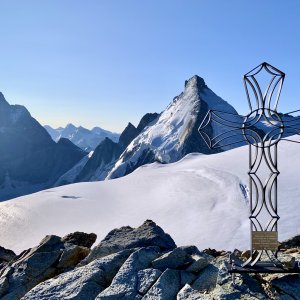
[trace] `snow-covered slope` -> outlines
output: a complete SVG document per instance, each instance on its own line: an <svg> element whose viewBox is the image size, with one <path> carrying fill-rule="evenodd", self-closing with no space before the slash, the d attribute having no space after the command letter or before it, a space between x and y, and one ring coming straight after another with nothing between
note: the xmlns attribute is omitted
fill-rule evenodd
<svg viewBox="0 0 300 300"><path fill-rule="evenodd" d="M66 138L73 142L76 145L86 151L91 151L95 149L99 144L102 141L107 137L111 139L112 141L117 142L120 135L103 129L99 127L95 127L90 130L85 128L81 126L77 127L72 124L68 124L65 128L60 127L55 129L48 125L43 126L48 132L52 138L56 142L61 138Z"/></svg>
<svg viewBox="0 0 300 300"><path fill-rule="evenodd" d="M94 232L98 234L98 239L102 239L111 229L125 225L137 226L147 219L152 219L172 235L178 245L191 244L196 244L200 249L210 247L219 249L248 248L249 244L249 228L247 199L244 186L248 183L247 172L248 147L242 147L225 152L211 155L190 154L178 162L165 165L155 163L143 166L128 176L113 180L99 182L81 183L51 189L5 202L0 204L0 245L14 250L18 252L36 244L47 234L57 234L61 236L70 232L78 230L88 232ZM279 239L281 240L300 233L300 190L298 180L300 172L298 165L300 158L299 144L282 142L279 151L279 166L281 173L279 177L279 213L281 218L279 222Z"/></svg>
<svg viewBox="0 0 300 300"><path fill-rule="evenodd" d="M179 96L175 97L166 109L161 114L155 123L149 126L130 143L108 175L107 179L120 177L129 173L138 167L146 163L157 161L168 163L177 161L190 152L213 153L213 151L208 149L205 143L200 137L198 133L198 128L209 109L224 111L235 114L237 113L231 105L218 96L211 90L207 87L203 79L196 75L186 81L184 90ZM215 135L217 128L211 126L211 130Z"/></svg>

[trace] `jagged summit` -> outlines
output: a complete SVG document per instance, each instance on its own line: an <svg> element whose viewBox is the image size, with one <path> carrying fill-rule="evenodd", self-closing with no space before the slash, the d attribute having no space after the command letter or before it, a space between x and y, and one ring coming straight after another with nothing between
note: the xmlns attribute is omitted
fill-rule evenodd
<svg viewBox="0 0 300 300"><path fill-rule="evenodd" d="M125 129L124 130L121 134L119 140L120 143L126 147L132 140L132 139L136 137L138 133L137 130L137 129L133 124L129 122Z"/></svg>
<svg viewBox="0 0 300 300"><path fill-rule="evenodd" d="M148 113L144 115L140 121L137 127L137 129L140 133L146 126L148 126L160 115L157 113Z"/></svg>
<svg viewBox="0 0 300 300"><path fill-rule="evenodd" d="M6 100L2 92L0 92L0 104L1 108L3 105L8 106L9 106L9 104Z"/></svg>
<svg viewBox="0 0 300 300"><path fill-rule="evenodd" d="M72 130L70 129L75 130L76 129L75 125L71 124L73 123L68 123L65 128L66 129Z"/></svg>
<svg viewBox="0 0 300 300"><path fill-rule="evenodd" d="M190 79L189 79L185 81L185 88L190 87L196 87L200 89L205 88L203 87L207 87L206 83L205 83L204 79L197 75L192 76Z"/></svg>

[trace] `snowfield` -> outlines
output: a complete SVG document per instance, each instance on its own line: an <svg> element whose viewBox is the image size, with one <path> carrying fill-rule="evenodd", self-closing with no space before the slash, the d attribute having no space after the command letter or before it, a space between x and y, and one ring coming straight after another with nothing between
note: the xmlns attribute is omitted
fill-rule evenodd
<svg viewBox="0 0 300 300"><path fill-rule="evenodd" d="M220 249L247 249L249 245L249 230L247 190L244 186L248 184L247 170L248 166L248 147L246 146L218 154L212 155L191 154L176 163L162 165L155 163L141 167L130 175L117 179L98 182L80 183L54 188L0 203L0 245L18 252L36 245L47 234L55 234L61 236L74 231L96 232L99 242L113 228L129 225L133 227L139 226L147 219L152 219L175 239L177 245L195 244L201 249L210 247ZM281 218L279 222L279 241L300 233L300 195L299 174L300 145L282 141L279 148L279 214Z"/></svg>

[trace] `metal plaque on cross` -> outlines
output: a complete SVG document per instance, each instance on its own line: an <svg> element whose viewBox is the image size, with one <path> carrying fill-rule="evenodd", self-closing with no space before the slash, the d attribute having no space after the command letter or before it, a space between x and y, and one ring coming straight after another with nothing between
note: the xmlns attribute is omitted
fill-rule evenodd
<svg viewBox="0 0 300 300"><path fill-rule="evenodd" d="M278 258L278 222L279 218L277 205L278 201L277 178L279 174L277 162L278 158L278 143L282 140L290 140L289 136L300 133L300 117L292 117L298 111L282 114L277 111L278 103L285 76L283 72L265 62L245 74L243 80L250 111L246 116L219 110L209 110L199 128L199 132L209 148L214 149L219 148L226 150L235 145L249 144L249 176L250 236L250 258L246 261L231 261L229 269L230 273L253 272L280 272L291 271L299 272L299 266L295 265L288 271ZM298 142L297 140L290 141Z"/></svg>

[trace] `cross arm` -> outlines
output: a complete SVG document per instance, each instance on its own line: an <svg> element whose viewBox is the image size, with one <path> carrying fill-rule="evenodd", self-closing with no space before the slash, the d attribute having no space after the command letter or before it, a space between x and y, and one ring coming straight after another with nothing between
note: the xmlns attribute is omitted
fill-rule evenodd
<svg viewBox="0 0 300 300"><path fill-rule="evenodd" d="M198 129L199 132L205 142L210 149L216 149L220 148L224 150L230 149L233 144L237 146L245 144L248 138L256 140L260 137L259 136L256 131L248 127L245 127L245 117L238 114L219 110L209 110L203 120Z"/></svg>
<svg viewBox="0 0 300 300"><path fill-rule="evenodd" d="M284 129L284 133L282 139L280 140L287 141L296 143L300 143L300 138L297 139L298 136L300 136L300 110L296 110L281 115L281 117Z"/></svg>

